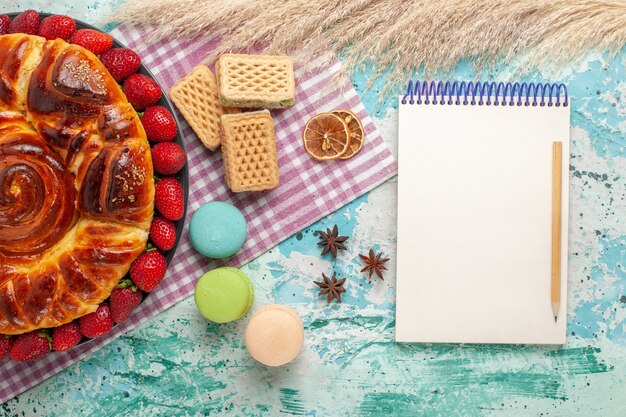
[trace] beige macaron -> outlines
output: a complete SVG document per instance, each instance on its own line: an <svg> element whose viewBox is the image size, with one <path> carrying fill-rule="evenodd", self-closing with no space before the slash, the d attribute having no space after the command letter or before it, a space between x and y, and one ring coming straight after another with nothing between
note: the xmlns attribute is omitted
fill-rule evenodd
<svg viewBox="0 0 626 417"><path fill-rule="evenodd" d="M304 340L304 331L302 322L298 314L284 305L273 304L264 306L254 312L249 321L245 333L245 344L252 357L263 364L270 366L280 366L288 363L297 357L302 348Z"/></svg>

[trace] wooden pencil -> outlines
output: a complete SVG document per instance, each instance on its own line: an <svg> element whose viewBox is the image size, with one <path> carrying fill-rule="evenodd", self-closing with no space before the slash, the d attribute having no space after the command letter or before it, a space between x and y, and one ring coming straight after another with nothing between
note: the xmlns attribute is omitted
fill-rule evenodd
<svg viewBox="0 0 626 417"><path fill-rule="evenodd" d="M562 141L553 141L552 176L552 238L551 269L551 302L555 321L556 323L560 307L561 291L561 235L562 191Z"/></svg>

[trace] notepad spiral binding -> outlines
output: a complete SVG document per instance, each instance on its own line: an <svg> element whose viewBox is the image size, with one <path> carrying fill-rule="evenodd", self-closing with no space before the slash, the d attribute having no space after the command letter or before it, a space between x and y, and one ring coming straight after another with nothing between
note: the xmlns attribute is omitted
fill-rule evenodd
<svg viewBox="0 0 626 417"><path fill-rule="evenodd" d="M534 106L568 106L569 102L567 87L562 83L541 83L479 82L451 81L416 81L410 80L406 92L402 99L402 104L426 104L455 105ZM563 101L560 100L563 94Z"/></svg>

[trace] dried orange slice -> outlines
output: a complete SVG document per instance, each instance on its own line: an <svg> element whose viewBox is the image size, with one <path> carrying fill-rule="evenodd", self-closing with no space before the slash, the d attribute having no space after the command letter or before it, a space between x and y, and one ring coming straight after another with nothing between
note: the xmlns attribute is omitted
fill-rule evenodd
<svg viewBox="0 0 626 417"><path fill-rule="evenodd" d="M339 158L343 160L348 159L352 157L361 150L364 142L364 129L360 120L356 115L356 114L349 110L337 110L330 113L340 116L348 128L350 140L348 148L344 154Z"/></svg>
<svg viewBox="0 0 626 417"><path fill-rule="evenodd" d="M346 153L350 143L348 127L341 117L330 113L321 113L311 118L306 124L302 134L305 150L314 158L321 161L337 159Z"/></svg>

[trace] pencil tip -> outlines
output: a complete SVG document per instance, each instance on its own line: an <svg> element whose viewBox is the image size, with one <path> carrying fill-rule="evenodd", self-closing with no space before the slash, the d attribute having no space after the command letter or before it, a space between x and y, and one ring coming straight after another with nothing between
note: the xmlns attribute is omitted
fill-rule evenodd
<svg viewBox="0 0 626 417"><path fill-rule="evenodd" d="M555 316L554 318L555 320L555 324L557 321L557 316Z"/></svg>

